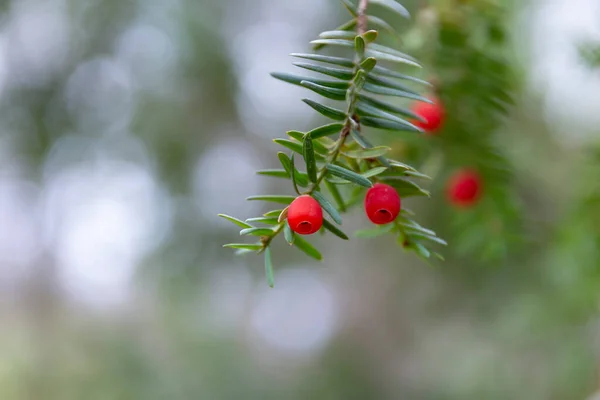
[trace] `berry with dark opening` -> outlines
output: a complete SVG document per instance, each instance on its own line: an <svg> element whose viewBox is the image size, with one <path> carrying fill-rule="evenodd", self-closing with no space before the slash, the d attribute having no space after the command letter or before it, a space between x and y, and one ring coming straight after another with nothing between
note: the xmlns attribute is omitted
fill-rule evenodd
<svg viewBox="0 0 600 400"><path fill-rule="evenodd" d="M429 99L435 103L431 104L423 102L416 103L413 107L412 111L416 114L423 118L426 122L417 120L413 121L413 124L430 134L435 133L439 130L444 120L445 114L444 110L438 99L434 98Z"/></svg>
<svg viewBox="0 0 600 400"><path fill-rule="evenodd" d="M400 197L395 189L387 184L377 183L367 191L364 202L365 211L370 221L378 225L390 223L396 219L400 212L401 206L401 201Z"/></svg>
<svg viewBox="0 0 600 400"><path fill-rule="evenodd" d="M475 171L467 169L464 169L457 172L449 178L447 189L447 194L450 202L456 206L463 207L467 207L471 206L477 202L481 195L482 189L482 181L480 175Z"/></svg>
<svg viewBox="0 0 600 400"><path fill-rule="evenodd" d="M323 215L321 207L315 199L308 195L301 195L292 201L288 209L287 219L291 229L298 234L306 235L315 233L320 229L323 223Z"/></svg>

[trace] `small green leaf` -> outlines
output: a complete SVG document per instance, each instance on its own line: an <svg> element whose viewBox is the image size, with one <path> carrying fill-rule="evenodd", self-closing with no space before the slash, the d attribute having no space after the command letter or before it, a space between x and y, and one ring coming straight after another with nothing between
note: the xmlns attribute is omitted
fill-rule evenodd
<svg viewBox="0 0 600 400"><path fill-rule="evenodd" d="M364 86L364 90L371 93L389 96L391 96L416 100L430 102L429 100L422 96L413 93L391 88L386 87L367 82ZM333 90L341 90L339 89L330 89Z"/></svg>
<svg viewBox="0 0 600 400"><path fill-rule="evenodd" d="M342 197L341 194L336 186L328 181L329 180L325 180L325 185L331 194L335 201L337 205L337 206L341 212L345 212L347 210Z"/></svg>
<svg viewBox="0 0 600 400"><path fill-rule="evenodd" d="M368 178L379 175L383 172L384 172L389 168L385 167L376 167L374 168L369 170L365 172L360 174L362 176L366 178ZM353 183L349 181L344 179L332 177L329 177L324 180L327 182L338 185L343 185Z"/></svg>
<svg viewBox="0 0 600 400"><path fill-rule="evenodd" d="M351 129L350 133L352 137L359 145L365 149L372 148L373 146L368 142L366 138L359 133L357 129Z"/></svg>
<svg viewBox="0 0 600 400"><path fill-rule="evenodd" d="M367 126L385 130L402 131L410 131L419 133L423 133L423 130L408 122L402 123L385 119L372 117L361 117L361 123L365 126Z"/></svg>
<svg viewBox="0 0 600 400"><path fill-rule="evenodd" d="M352 30L356 27L357 22L356 18L354 18L340 25L333 30L339 31L343 31Z"/></svg>
<svg viewBox="0 0 600 400"><path fill-rule="evenodd" d="M385 87L399 90L418 95L418 92L413 90L407 86L402 84L395 81L380 77L375 74L369 74L367 78L368 81L374 84Z"/></svg>
<svg viewBox="0 0 600 400"><path fill-rule="evenodd" d="M401 115L403 115L415 120L419 120L422 122L426 122L423 118L416 114L412 111L408 109L390 104L361 94L359 95L360 103L366 103L376 108L378 108L384 111Z"/></svg>
<svg viewBox="0 0 600 400"><path fill-rule="evenodd" d="M408 181L401 178L395 177L388 177L380 176L379 179L385 183L395 188L400 196L401 197L423 196L427 197L431 196L429 192L421 188L413 182Z"/></svg>
<svg viewBox="0 0 600 400"><path fill-rule="evenodd" d="M402 216L400 216L399 218L398 216L397 224L402 227L410 229L427 235L436 236L435 232L429 229L423 227L414 221Z"/></svg>
<svg viewBox="0 0 600 400"><path fill-rule="evenodd" d="M257 172L262 175L274 176L284 178L290 179L291 176L295 180L295 184L305 187L308 185L308 176L292 167L291 160L285 153L278 152L278 157L281 163L285 170L265 170ZM291 171L294 171L294 176L291 175Z"/></svg>
<svg viewBox="0 0 600 400"><path fill-rule="evenodd" d="M360 116L369 116L373 117L380 118L396 122L402 124L411 123L403 119L390 113L381 110L368 104L363 102L359 102L356 108L357 111Z"/></svg>
<svg viewBox="0 0 600 400"><path fill-rule="evenodd" d="M365 57L365 46L366 48L365 40L360 36L356 36L354 40L354 46L356 51L358 55L361 60Z"/></svg>
<svg viewBox="0 0 600 400"><path fill-rule="evenodd" d="M405 216L414 217L416 215L415 212L405 207L401 209L401 215Z"/></svg>
<svg viewBox="0 0 600 400"><path fill-rule="evenodd" d="M302 142L303 138L304 138L305 132L304 132L293 130L285 132L291 137L291 138L297 140L298 142Z"/></svg>
<svg viewBox="0 0 600 400"><path fill-rule="evenodd" d="M413 188L419 191L423 191L423 190L420 186L413 182L407 179L401 177L395 176L381 176L380 179L381 180L396 188L404 187L408 187Z"/></svg>
<svg viewBox="0 0 600 400"><path fill-rule="evenodd" d="M332 177L327 177L325 180L325 181L335 185L348 185L352 183L352 182L340 178Z"/></svg>
<svg viewBox="0 0 600 400"><path fill-rule="evenodd" d="M294 189L299 196L300 194L300 190L299 192L296 176L296 170L294 160L294 156L292 153L292 156L290 160L290 167L292 172L291 174L292 184Z"/></svg>
<svg viewBox="0 0 600 400"><path fill-rule="evenodd" d="M223 218L233 223L239 227L242 228L249 228L253 227L249 224L234 217L224 214L218 214L218 216Z"/></svg>
<svg viewBox="0 0 600 400"><path fill-rule="evenodd" d="M342 120L346 119L346 115L343 111L329 107L308 99L302 99L302 101L324 116L331 119L336 120Z"/></svg>
<svg viewBox="0 0 600 400"><path fill-rule="evenodd" d="M317 169L314 150L312 140L309 134L306 134L303 141L303 156L306 164L306 168L309 179L316 184L317 178Z"/></svg>
<svg viewBox="0 0 600 400"><path fill-rule="evenodd" d="M231 244L226 244L222 246L225 248L244 249L254 251L258 251L262 249L264 247L260 244L255 244L235 243L229 243Z"/></svg>
<svg viewBox="0 0 600 400"><path fill-rule="evenodd" d="M395 56L400 57L412 62L417 63L417 59L407 54L390 47L374 43L369 46L369 48L372 52L373 50L377 52Z"/></svg>
<svg viewBox="0 0 600 400"><path fill-rule="evenodd" d="M291 229L287 220L286 219L284 226L284 237L287 243L291 245L293 245L295 238L295 234Z"/></svg>
<svg viewBox="0 0 600 400"><path fill-rule="evenodd" d="M349 85L349 83L345 81L317 79L318 78L297 75L288 73L271 73L271 76L277 79L294 85L301 86L301 81L309 81L316 84L326 87L340 89L346 89Z"/></svg>
<svg viewBox="0 0 600 400"><path fill-rule="evenodd" d="M347 31L352 30L356 27L357 21L355 17L354 18L340 25L333 30L340 31ZM316 50L320 49L326 45L318 44L313 46L313 49ZM354 15L354 11L349 9L347 10L353 15ZM347 0L342 0L342 2L347 2Z"/></svg>
<svg viewBox="0 0 600 400"><path fill-rule="evenodd" d="M341 30L336 30L332 31L325 31L319 34L319 38L326 39L338 39L353 40L356 35L354 32Z"/></svg>
<svg viewBox="0 0 600 400"><path fill-rule="evenodd" d="M361 174L363 176L367 178L368 178L379 175L380 174L384 172L389 168L385 167L375 167Z"/></svg>
<svg viewBox="0 0 600 400"><path fill-rule="evenodd" d="M440 254L436 252L432 252L432 255L442 261L445 261L445 258Z"/></svg>
<svg viewBox="0 0 600 400"><path fill-rule="evenodd" d="M375 158L381 156L382 156L392 149L385 146L378 146L372 148L354 151L343 152L344 156L356 159Z"/></svg>
<svg viewBox="0 0 600 400"><path fill-rule="evenodd" d="M426 259L430 257L430 252L425 246L420 243L416 242L411 242L408 247L413 249L418 255Z"/></svg>
<svg viewBox="0 0 600 400"><path fill-rule="evenodd" d="M390 176L395 176L400 175L398 174L404 175L407 170L414 171L416 170L413 167L409 165L396 160L392 160L390 159L389 161L392 167L392 169L388 172L390 172Z"/></svg>
<svg viewBox="0 0 600 400"><path fill-rule="evenodd" d="M342 224L342 219L340 214L338 211L321 192L315 191L312 194L312 195L326 212L330 215L335 222L340 225Z"/></svg>
<svg viewBox="0 0 600 400"><path fill-rule="evenodd" d="M329 155L329 150L323 140L315 140L311 133L311 137L313 137L313 142L314 148L316 153L323 155ZM296 131L288 131L287 134L294 139L302 143L305 134L304 132ZM316 130L320 128L316 128Z"/></svg>
<svg viewBox="0 0 600 400"><path fill-rule="evenodd" d="M343 80L349 81L353 78L354 74L352 70L346 69L337 68L321 66L307 63L291 63L295 66L326 75L337 78Z"/></svg>
<svg viewBox="0 0 600 400"><path fill-rule="evenodd" d="M274 139L273 141L276 143L281 145L297 153L302 154L302 144L300 143L284 139Z"/></svg>
<svg viewBox="0 0 600 400"><path fill-rule="evenodd" d="M268 228L261 228L253 227L251 228L247 228L240 231L240 235L244 235L263 236L270 236L273 234L273 230Z"/></svg>
<svg viewBox="0 0 600 400"><path fill-rule="evenodd" d="M345 100L346 96L346 90L331 88L317 84L310 81L303 80L300 84L304 87L311 90L316 93L324 97L334 100Z"/></svg>
<svg viewBox="0 0 600 400"><path fill-rule="evenodd" d="M261 170L257 171L257 174L261 175L274 177L281 178L285 178L289 179L289 174L286 170L278 169L269 169L265 170Z"/></svg>
<svg viewBox="0 0 600 400"><path fill-rule="evenodd" d="M273 139L274 142L283 146L301 155L302 155L302 143L299 143L292 141L284 139ZM324 161L325 157L317 153L316 155L315 153L315 158L320 161Z"/></svg>
<svg viewBox="0 0 600 400"><path fill-rule="evenodd" d="M372 187L372 184L370 180L353 171L347 169L333 164L327 164L326 168L331 174L340 178L345 179L352 182L365 187Z"/></svg>
<svg viewBox="0 0 600 400"><path fill-rule="evenodd" d="M440 238L436 236L428 235L420 233L407 231L406 233L412 238L428 240L442 245L447 246L447 242Z"/></svg>
<svg viewBox="0 0 600 400"><path fill-rule="evenodd" d="M368 23L370 23L376 26L378 26L386 30L397 38L398 38L398 34L396 30L388 23L384 20L378 17L369 15L367 18Z"/></svg>
<svg viewBox="0 0 600 400"><path fill-rule="evenodd" d="M254 250L244 249L236 249L235 253L233 253L237 256L240 255L244 255L252 253L256 253L255 252Z"/></svg>
<svg viewBox="0 0 600 400"><path fill-rule="evenodd" d="M357 17L357 14L355 6L348 0L341 0L345 7L348 11L353 17Z"/></svg>
<svg viewBox="0 0 600 400"><path fill-rule="evenodd" d="M375 41L376 40L378 36L378 32L375 30L370 30L366 32L362 35L362 36L366 43L370 43Z"/></svg>
<svg viewBox="0 0 600 400"><path fill-rule="evenodd" d="M427 81L403 74L378 65L374 67L373 72L378 75L405 80L407 80L424 85L431 86L431 84Z"/></svg>
<svg viewBox="0 0 600 400"><path fill-rule="evenodd" d="M364 138L358 130L354 129L353 128L350 132L353 138L359 145L365 149L368 149L374 147L366 140L368 139ZM389 168L391 166L387 159L384 157L377 157L378 161L383 165Z"/></svg>
<svg viewBox="0 0 600 400"><path fill-rule="evenodd" d="M367 56L374 57L381 61L386 61L393 62L401 64L404 64L416 67L421 68L421 65L417 62L413 61L407 57L401 57L397 55L391 54L373 49L369 49L366 53Z"/></svg>
<svg viewBox="0 0 600 400"><path fill-rule="evenodd" d="M271 252L269 247L268 246L265 250L264 254L265 260L265 269L266 279L268 284L272 289L274 286L274 278L273 267L271 257Z"/></svg>
<svg viewBox="0 0 600 400"><path fill-rule="evenodd" d="M247 198L246 199L246 200L251 201L265 201L277 203L282 204L288 204L288 205L296 198L295 196L279 195L259 195L255 196L251 196Z"/></svg>
<svg viewBox="0 0 600 400"><path fill-rule="evenodd" d="M332 45L336 46L347 47L354 47L355 45L354 40L332 39L317 39L310 42L312 44ZM364 44L364 39L363 42Z"/></svg>
<svg viewBox="0 0 600 400"><path fill-rule="evenodd" d="M336 65L347 67L354 67L354 61L350 59L328 56L317 54L293 53L289 55L293 57L299 58Z"/></svg>
<svg viewBox="0 0 600 400"><path fill-rule="evenodd" d="M282 152L278 152L277 154L281 164L286 171L288 175L288 179L291 175L291 170L290 159L286 154Z"/></svg>
<svg viewBox="0 0 600 400"><path fill-rule="evenodd" d="M292 177L296 185L303 187L307 187L309 184L309 180L307 174L299 171L296 168L293 176L294 177Z"/></svg>
<svg viewBox="0 0 600 400"><path fill-rule="evenodd" d="M278 210L273 210L265 213L263 216L268 217L278 217L281 213L284 210L280 209L276 209Z"/></svg>
<svg viewBox="0 0 600 400"><path fill-rule="evenodd" d="M330 150L331 149L335 146L337 142L337 138L334 140L328 137L322 137L316 140L319 142L320 142Z"/></svg>
<svg viewBox="0 0 600 400"><path fill-rule="evenodd" d="M383 225L379 225L375 227L371 228L367 228L359 230L354 233L354 236L358 238L371 238L376 237L392 232L395 228L394 223Z"/></svg>
<svg viewBox="0 0 600 400"><path fill-rule="evenodd" d="M305 187L308 185L308 176L296 170L292 163L293 157L293 153L291 160L284 152L278 152L278 157L287 174L287 179L292 178L294 187L299 194L299 192L296 186L299 185Z"/></svg>
<svg viewBox="0 0 600 400"><path fill-rule="evenodd" d="M361 62L360 67L362 69L366 71L366 72L370 72L376 65L377 61L376 59L372 57L369 57L367 58Z"/></svg>
<svg viewBox="0 0 600 400"><path fill-rule="evenodd" d="M295 235L294 246L316 260L322 260L322 255L314 246L304 239L299 235Z"/></svg>
<svg viewBox="0 0 600 400"><path fill-rule="evenodd" d="M276 225L278 222L276 217L256 217L252 218L248 218L245 222L263 223L269 225Z"/></svg>
<svg viewBox="0 0 600 400"><path fill-rule="evenodd" d="M314 129L308 132L308 134L313 140L330 135L337 133L340 133L344 126L343 124L337 123L334 123L326 125Z"/></svg>
<svg viewBox="0 0 600 400"><path fill-rule="evenodd" d="M412 171L408 170L404 172L404 174L415 178L418 178L430 180L432 179L431 177L425 174L416 171Z"/></svg>
<svg viewBox="0 0 600 400"><path fill-rule="evenodd" d="M370 5L378 5L386 8L396 13L401 16L406 18L410 18L410 14L406 8L399 3L394 0L370 0Z"/></svg>
<svg viewBox="0 0 600 400"><path fill-rule="evenodd" d="M324 228L340 238L344 240L349 240L348 236L342 231L326 219L323 219L323 226Z"/></svg>

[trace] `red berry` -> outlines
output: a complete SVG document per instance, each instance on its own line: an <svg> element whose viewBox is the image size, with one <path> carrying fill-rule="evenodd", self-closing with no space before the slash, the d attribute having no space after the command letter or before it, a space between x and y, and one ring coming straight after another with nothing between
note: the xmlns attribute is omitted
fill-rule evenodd
<svg viewBox="0 0 600 400"><path fill-rule="evenodd" d="M315 199L308 195L301 195L292 201L288 209L287 219L291 229L298 234L306 235L315 233L320 229L323 223L323 215L321 207Z"/></svg>
<svg viewBox="0 0 600 400"><path fill-rule="evenodd" d="M464 169L454 174L448 181L447 194L450 202L455 205L461 207L467 207L476 203L480 196L482 191L482 180L478 173L472 170Z"/></svg>
<svg viewBox="0 0 600 400"><path fill-rule="evenodd" d="M435 102L431 104L423 102L416 103L413 107L413 112L427 121L423 122L418 120L413 121L413 124L429 133L434 133L439 130L444 120L445 115L444 110L439 100L433 98L429 99Z"/></svg>
<svg viewBox="0 0 600 400"><path fill-rule="evenodd" d="M394 221L400 212L401 206L401 200L396 190L392 187L385 184L377 183L368 190L364 202L365 211L371 222L378 225L390 223L390 222Z"/></svg>

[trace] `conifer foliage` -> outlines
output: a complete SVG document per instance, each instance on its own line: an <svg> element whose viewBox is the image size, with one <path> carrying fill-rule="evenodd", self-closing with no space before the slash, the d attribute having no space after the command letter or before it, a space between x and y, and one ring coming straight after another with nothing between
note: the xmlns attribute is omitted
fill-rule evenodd
<svg viewBox="0 0 600 400"><path fill-rule="evenodd" d="M342 229L342 214L353 206L370 204L365 211L371 221L376 220L374 227L356 233L356 236L396 235L399 244L424 258L436 257L442 259L440 254L432 250L431 246L447 244L432 231L413 221L413 213L405 208L400 209L400 198L430 196L416 181L429 178L410 165L388 157L389 147L374 144L372 137L373 130L422 134L424 130L411 121L426 122L408 108L396 105L395 100L404 99L426 103L433 102L421 94L429 83L399 71L399 67L421 68L416 59L394 48L378 43L381 34L374 28L383 27L393 35L398 35L384 19L367 14L371 7L385 10L387 15L394 14L409 17L407 10L395 0L360 0L358 4L343 0L343 4L351 15L351 19L334 30L323 32L312 42L314 53L292 53L297 68L324 76L281 73L272 73L273 78L305 88L326 100L322 102L306 98L301 101L332 122L305 132L290 130L286 137L273 140L283 149L276 153L282 168L258 171L261 175L288 180L296 195L260 195L249 197L248 201L263 201L278 204L282 206L258 217L242 220L223 214L219 215L241 228L240 235L258 238L254 243L231 243L223 246L235 249L238 254L264 253L267 282L272 287L274 283L271 245L276 236L283 236L287 243L317 260L322 260L321 252L302 235L314 233L315 229L328 232L344 240L350 239ZM345 51L347 56L331 56L318 51L332 48ZM392 188L398 196L390 196L386 188ZM368 190L371 198L364 201ZM316 202L321 207L315 211Z"/></svg>

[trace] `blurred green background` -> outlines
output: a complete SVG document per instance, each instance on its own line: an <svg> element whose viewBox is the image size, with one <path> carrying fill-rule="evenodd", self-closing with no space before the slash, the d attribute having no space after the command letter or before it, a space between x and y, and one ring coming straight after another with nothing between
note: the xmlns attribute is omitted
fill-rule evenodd
<svg viewBox="0 0 600 400"><path fill-rule="evenodd" d="M457 252L445 219L438 218L444 194L434 190L434 199L408 202L418 213L417 220L440 232L450 245L442 251L449 261L430 265L399 248L391 238L339 240L333 237L316 237L326 261L319 264L281 243L275 245L276 287L266 287L261 257L237 258L221 244L237 240L238 230L216 216L220 212L247 218L263 212L262 204L243 201L246 196L268 192L291 194L290 186L255 174L255 170L277 166L276 147L271 140L292 129L307 130L316 126L319 117L299 101L307 93L269 77L270 71L291 71L289 53L309 51L308 41L345 21L345 11L336 0L72 0L4 0L0 14L0 400L79 400L228 399L585 400L597 390L600 266L600 71L597 67L600 7L596 0L471 1L503 9L507 34L505 63L515 72L514 93L516 103L494 137L511 162L524 222L519 233L525 244L495 261ZM426 42L419 27L432 23L437 13L467 1L414 2L404 3L414 14L412 22L397 21L409 47L419 48ZM359 209L343 221L347 232L369 225ZM469 66L456 60L466 75L476 76ZM435 65L425 64L426 73L436 74Z"/></svg>

